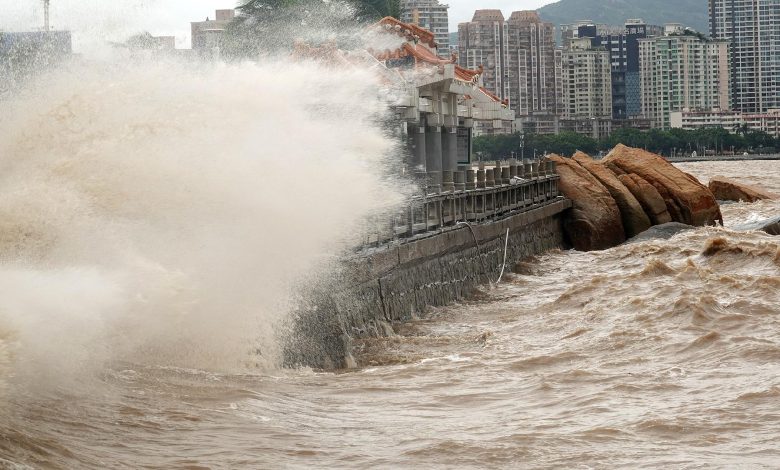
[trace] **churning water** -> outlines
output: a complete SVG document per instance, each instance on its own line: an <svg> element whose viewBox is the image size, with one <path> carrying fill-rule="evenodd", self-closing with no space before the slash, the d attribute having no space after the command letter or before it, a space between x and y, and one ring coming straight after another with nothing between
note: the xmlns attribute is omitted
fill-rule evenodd
<svg viewBox="0 0 780 470"><path fill-rule="evenodd" d="M731 231L728 226L780 213L780 201L723 206L727 228L701 228L664 240L642 242L595 253L553 252L522 263L506 282L459 305L435 310L429 319L398 327L398 336L359 344L360 369L338 373L279 368L277 329L289 312L290 287L307 276L327 276L330 259L359 235L362 218L395 203L402 197L382 175L394 145L380 125L384 105L368 72L358 69L338 70L309 63L271 62L261 65L208 65L196 70L180 64L79 65L41 80L34 91L0 104L0 140L0 467L59 468L500 467L655 468L772 467L780 458L780 252L777 237ZM780 162L685 164L685 170L703 178L718 172L780 191Z"/></svg>
<svg viewBox="0 0 780 470"><path fill-rule="evenodd" d="M4 102L0 125L0 359L4 381L35 382L33 389L75 378L77 383L115 360L226 370L242 370L248 365L274 366L279 361L273 328L285 317L290 284L330 263L334 254L359 237L359 222L367 215L395 203L401 195L384 177L386 156L393 153L393 141L381 127L385 107L371 74L358 68L338 72L315 64L271 61L262 65L183 65L175 63L81 64L42 78L33 89Z"/></svg>

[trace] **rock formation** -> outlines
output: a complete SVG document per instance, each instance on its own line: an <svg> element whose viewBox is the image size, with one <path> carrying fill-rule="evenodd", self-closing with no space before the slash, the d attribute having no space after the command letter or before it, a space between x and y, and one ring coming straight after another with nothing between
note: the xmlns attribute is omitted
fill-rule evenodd
<svg viewBox="0 0 780 470"><path fill-rule="evenodd" d="M651 221L640 203L634 195L618 178L615 174L583 152L577 152L572 158L577 162L600 182L609 192L615 201L619 209L627 238L631 238L643 232L651 227Z"/></svg>
<svg viewBox="0 0 780 470"><path fill-rule="evenodd" d="M618 177L619 181L624 184L639 202L653 225L665 224L673 220L667 209L666 203L656 188L641 177L635 174L623 174Z"/></svg>
<svg viewBox="0 0 780 470"><path fill-rule="evenodd" d="M780 195L767 191L755 186L739 183L731 179L721 176L714 176L709 182L708 187L716 199L720 200L754 202L766 199L780 199Z"/></svg>
<svg viewBox="0 0 780 470"><path fill-rule="evenodd" d="M645 150L632 148L619 144L604 158L603 163L617 174L623 173L637 175L654 187L664 201L667 211L674 221L696 226L711 225L722 221L722 216L717 202L709 189L687 174L678 169L661 157Z"/></svg>
<svg viewBox="0 0 780 470"><path fill-rule="evenodd" d="M551 155L547 157L557 163L557 171L560 176L559 188L562 193L573 202L573 207L564 218L564 230L574 248L581 251L599 250L618 245L626 240L621 214L617 204L608 190L598 179L576 161L556 155Z"/></svg>

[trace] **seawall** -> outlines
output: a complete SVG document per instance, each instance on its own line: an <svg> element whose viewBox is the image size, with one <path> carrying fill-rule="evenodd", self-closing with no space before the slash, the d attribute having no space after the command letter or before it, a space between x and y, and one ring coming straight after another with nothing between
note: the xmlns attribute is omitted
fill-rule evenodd
<svg viewBox="0 0 780 470"><path fill-rule="evenodd" d="M454 225L433 233L363 251L344 261L341 274L308 295L310 301L296 331L296 354L287 355L287 361L328 368L354 366L355 362L350 353L353 339L392 335L392 324L424 315L428 307L446 305L464 298L478 286L496 282L502 269L506 245L506 270L511 271L514 263L527 257L565 246L562 224L562 213L571 207L571 201L556 195L492 221Z"/></svg>

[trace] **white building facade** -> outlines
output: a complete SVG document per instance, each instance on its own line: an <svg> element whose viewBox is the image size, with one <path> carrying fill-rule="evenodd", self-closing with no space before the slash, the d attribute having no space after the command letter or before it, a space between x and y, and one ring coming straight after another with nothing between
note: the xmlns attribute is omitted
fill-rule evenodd
<svg viewBox="0 0 780 470"><path fill-rule="evenodd" d="M692 130L704 128L719 127L733 133L746 129L754 131L762 131L780 138L780 110L769 110L763 113L744 113L737 111L705 110L684 110L671 113L670 117L671 127Z"/></svg>
<svg viewBox="0 0 780 470"><path fill-rule="evenodd" d="M653 127L667 129L671 127L670 113L686 109L730 109L730 68L728 43L724 41L712 40L693 34L688 31L680 32L672 27L669 35L639 40L640 60L640 75L642 94L642 115L651 120Z"/></svg>
<svg viewBox="0 0 780 470"><path fill-rule="evenodd" d="M725 40L731 44L731 85L733 93L733 109L748 113L758 113L773 109L780 108L780 52L780 2L776 0L708 0L710 24L710 33L713 38Z"/></svg>
<svg viewBox="0 0 780 470"><path fill-rule="evenodd" d="M449 58L450 54L449 26L448 15L449 5L443 4L435 0L401 0L400 4L401 8L400 20L405 23L414 24L430 31L434 33L435 40L438 46L437 53L441 58Z"/></svg>
<svg viewBox="0 0 780 470"><path fill-rule="evenodd" d="M562 115L567 119L586 118L612 118L612 101L611 64L610 53L602 48L594 48L590 38L571 39L568 49L563 51L562 76Z"/></svg>

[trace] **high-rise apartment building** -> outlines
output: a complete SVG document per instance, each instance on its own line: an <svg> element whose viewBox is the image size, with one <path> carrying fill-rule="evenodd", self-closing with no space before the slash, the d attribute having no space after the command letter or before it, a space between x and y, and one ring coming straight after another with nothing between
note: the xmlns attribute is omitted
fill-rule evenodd
<svg viewBox="0 0 780 470"><path fill-rule="evenodd" d="M643 115L651 120L654 127L668 129L670 125L670 113L687 109L728 109L730 92L729 71L729 50L727 41L712 40L683 29L676 27L668 30L668 34L660 37L639 40L641 82L642 86L642 105Z"/></svg>
<svg viewBox="0 0 780 470"><path fill-rule="evenodd" d="M639 19L632 19L626 21L623 31L603 33L595 24L579 24L573 38L592 38L593 47L601 47L610 53L611 67L612 99L612 118L618 120L630 119L641 115L641 95L639 61L639 39L661 35L663 29L659 26L648 25ZM571 40L563 45L567 49Z"/></svg>
<svg viewBox="0 0 780 470"><path fill-rule="evenodd" d="M749 113L763 112L772 109L780 108L780 0L708 0L710 24L710 32L713 38L725 40L731 44L731 72L732 104L734 109Z"/></svg>
<svg viewBox="0 0 780 470"><path fill-rule="evenodd" d="M471 22L459 24L459 60L461 66L471 68L484 67L483 79L485 87L498 96L509 101L510 106L519 116L535 113L559 113L559 97L561 54L556 48L554 25L542 21L536 12L530 11L514 12L506 22L500 10L477 10Z"/></svg>
<svg viewBox="0 0 780 470"><path fill-rule="evenodd" d="M400 4L401 8L400 21L417 25L434 33L435 40L438 46L437 49L439 56L448 58L450 55L448 11L449 5L443 4L435 0L401 0Z"/></svg>
<svg viewBox="0 0 780 470"><path fill-rule="evenodd" d="M506 91L505 96L510 100L510 106L519 115L525 115L537 112L555 113L559 111L557 96L560 91L556 89L557 78L560 74L560 70L555 68L561 63L556 61L555 26L551 23L543 22L536 11L517 11L512 13L506 23L506 58L504 73Z"/></svg>
<svg viewBox="0 0 780 470"><path fill-rule="evenodd" d="M508 90L504 88L504 74L505 54L506 26L502 12L498 10L477 10L471 22L462 23L458 24L458 58L460 66L473 70L483 67L483 86L501 99L506 99Z"/></svg>
<svg viewBox="0 0 780 470"><path fill-rule="evenodd" d="M602 47L594 45L590 38L571 39L569 47L562 53L562 113L565 118L569 119L612 118L611 68L610 53Z"/></svg>

